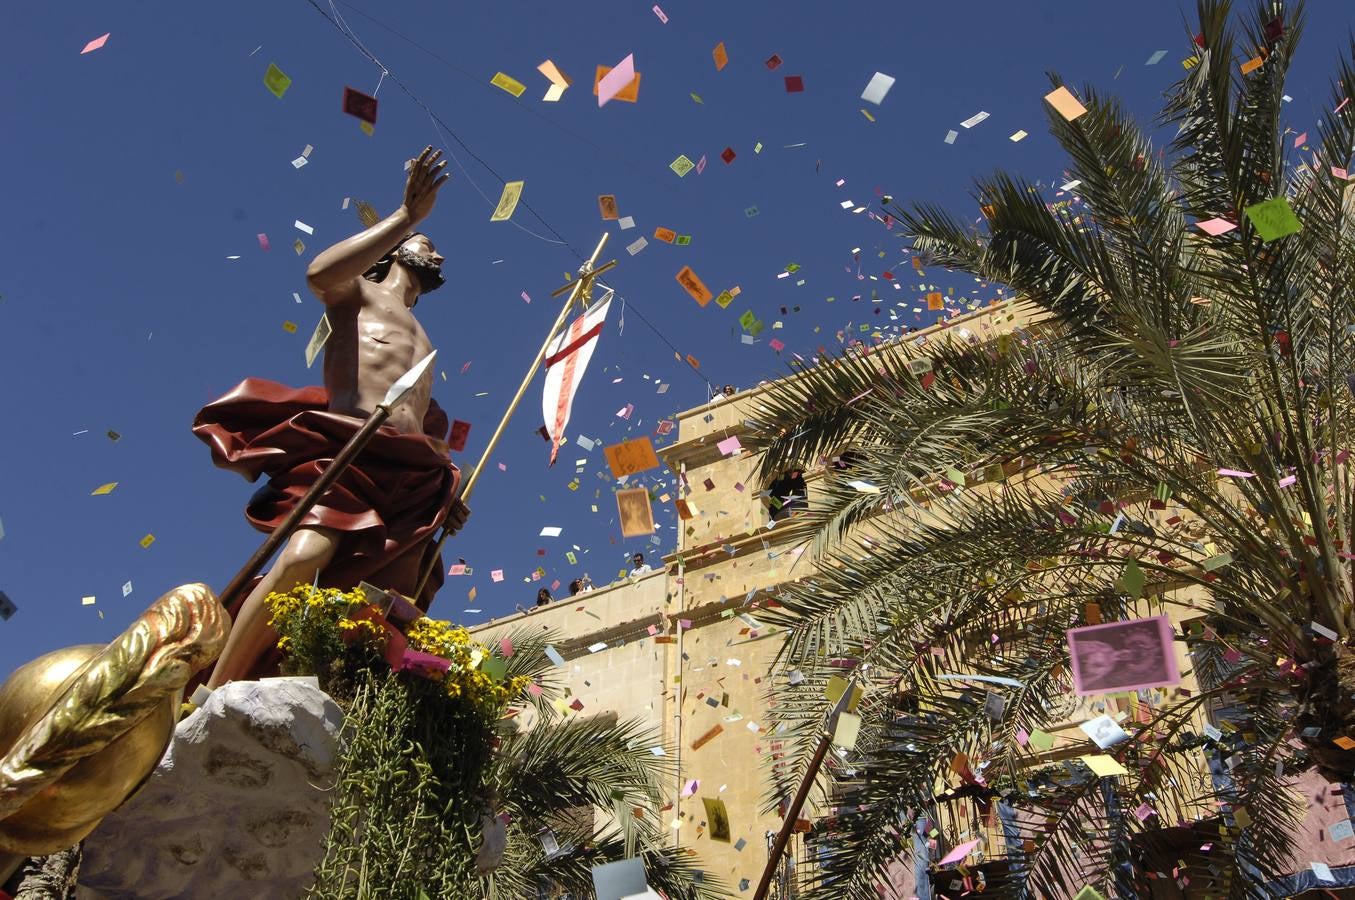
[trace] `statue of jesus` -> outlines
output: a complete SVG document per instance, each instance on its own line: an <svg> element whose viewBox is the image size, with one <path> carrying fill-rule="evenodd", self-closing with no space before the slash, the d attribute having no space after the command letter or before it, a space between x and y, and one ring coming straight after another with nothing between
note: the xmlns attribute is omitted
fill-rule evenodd
<svg viewBox="0 0 1355 900"><path fill-rule="evenodd" d="M295 389L253 377L198 412L193 431L211 447L214 462L254 480L269 476L245 509L254 527L266 533L277 527L399 377L430 352L431 343L412 312L420 297L442 285L441 265L444 260L427 237L413 230L432 212L437 193L447 178L442 152L428 147L410 165L403 203L392 215L319 254L307 269L307 284L325 306L331 332L324 349L324 386ZM207 686L275 673L278 657L264 597L312 582L348 590L362 581L409 595L416 590L424 565L432 562L434 532L445 523L453 533L464 525L470 510L454 499L461 475L447 456L447 418L431 397L431 368L344 474L321 497L282 550L273 566L233 612L234 624ZM425 611L442 582L441 561L417 602Z"/></svg>

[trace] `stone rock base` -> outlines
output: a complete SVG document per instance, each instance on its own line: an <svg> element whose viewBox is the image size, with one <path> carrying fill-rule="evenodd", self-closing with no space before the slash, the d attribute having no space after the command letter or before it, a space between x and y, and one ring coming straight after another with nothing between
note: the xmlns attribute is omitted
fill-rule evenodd
<svg viewBox="0 0 1355 900"><path fill-rule="evenodd" d="M294 900L308 887L328 822L327 805L342 718L341 710L309 679L278 679L232 683L214 692L204 705L178 724L173 743L142 789L111 815L86 839L76 897L112 900L236 897L248 900Z"/></svg>

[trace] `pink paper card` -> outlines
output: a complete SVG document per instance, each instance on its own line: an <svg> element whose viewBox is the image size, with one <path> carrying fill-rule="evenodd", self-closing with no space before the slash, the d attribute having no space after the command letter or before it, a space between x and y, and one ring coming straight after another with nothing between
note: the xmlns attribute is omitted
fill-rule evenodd
<svg viewBox="0 0 1355 900"><path fill-rule="evenodd" d="M1237 228L1236 224L1221 218L1215 218L1198 222L1197 221L1196 226L1206 233L1212 236L1217 236L1231 231Z"/></svg>
<svg viewBox="0 0 1355 900"><path fill-rule="evenodd" d="M102 48L106 43L112 33L107 33L88 42L82 50L81 55L89 53Z"/></svg>
<svg viewBox="0 0 1355 900"><path fill-rule="evenodd" d="M724 455L728 456L742 449L737 436L732 436L717 443L717 449Z"/></svg>
<svg viewBox="0 0 1355 900"><path fill-rule="evenodd" d="M635 79L634 62L634 57L631 53L602 78L598 86L598 104L600 108L611 100Z"/></svg>
<svg viewBox="0 0 1355 900"><path fill-rule="evenodd" d="M976 839L964 843L957 846L948 853L945 857L941 859L938 865L944 866L961 861L978 845L979 841Z"/></svg>
<svg viewBox="0 0 1355 900"><path fill-rule="evenodd" d="M1167 615L1101 624L1069 629L1066 633L1077 695L1083 696L1174 685L1181 681L1173 644L1172 627Z"/></svg>
<svg viewBox="0 0 1355 900"><path fill-rule="evenodd" d="M397 668L398 671L412 671L425 676L438 672L446 672L450 667L450 661L446 659L424 652L405 648L400 664Z"/></svg>

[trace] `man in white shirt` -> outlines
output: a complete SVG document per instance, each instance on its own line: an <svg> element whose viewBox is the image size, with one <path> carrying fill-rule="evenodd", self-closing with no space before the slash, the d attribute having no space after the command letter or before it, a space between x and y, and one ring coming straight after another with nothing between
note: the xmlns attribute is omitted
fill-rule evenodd
<svg viewBox="0 0 1355 900"><path fill-rule="evenodd" d="M642 552L637 552L632 556L633 567L629 574L632 576L639 576L653 571L646 561Z"/></svg>

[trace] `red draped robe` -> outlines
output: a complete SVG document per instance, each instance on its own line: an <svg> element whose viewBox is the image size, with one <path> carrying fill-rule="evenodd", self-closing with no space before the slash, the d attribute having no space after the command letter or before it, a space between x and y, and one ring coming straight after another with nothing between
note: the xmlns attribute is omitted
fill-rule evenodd
<svg viewBox="0 0 1355 900"><path fill-rule="evenodd" d="M444 449L449 419L431 399L422 434L404 434L384 425L301 521L301 526L322 526L339 532L339 546L332 562L320 575L319 585L349 590L364 581L411 596L435 546L431 540L449 513L461 476ZM317 386L294 389L268 380L250 378L197 413L192 432L210 446L214 463L254 481L265 475L269 478L248 503L245 516L256 529L268 533L278 526L364 421L328 410L327 390ZM440 558L417 603L426 611L443 580ZM243 597L230 610L235 615Z"/></svg>

